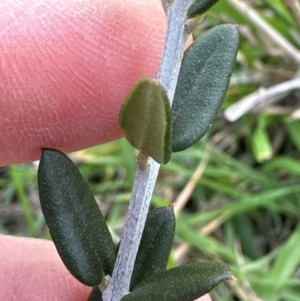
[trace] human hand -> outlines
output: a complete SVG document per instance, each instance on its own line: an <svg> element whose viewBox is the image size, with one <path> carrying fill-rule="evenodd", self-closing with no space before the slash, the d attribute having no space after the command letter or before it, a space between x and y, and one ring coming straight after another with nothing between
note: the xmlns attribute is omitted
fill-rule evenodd
<svg viewBox="0 0 300 301"><path fill-rule="evenodd" d="M119 108L130 89L139 77L146 75L156 75L163 46L164 30L164 15L159 0L146 1L138 0L90 1L52 0L27 0L19 1L3 0L0 4L0 106L0 166L39 159L41 147L57 148L65 152L74 151L121 137L117 121ZM39 301L65 300L80 301L86 300L91 289L81 284L67 271L58 255L52 242L35 239L0 236L0 300ZM210 299L201 298L201 301L209 301Z"/></svg>

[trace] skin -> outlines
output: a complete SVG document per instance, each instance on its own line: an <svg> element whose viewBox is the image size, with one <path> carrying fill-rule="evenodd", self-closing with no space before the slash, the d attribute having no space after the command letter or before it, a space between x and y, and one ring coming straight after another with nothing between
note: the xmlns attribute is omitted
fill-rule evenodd
<svg viewBox="0 0 300 301"><path fill-rule="evenodd" d="M121 104L136 80L145 75L156 76L164 40L165 18L159 0L146 1L142 0L116 0L112 1L98 0L24 0L20 1L2 0L0 4L0 142L0 166L36 160L40 155L41 147L57 148L65 152L70 152L122 137L118 124L118 114ZM20 238L0 235L0 300L41 301L86 301L90 290L71 276L60 259L52 242L29 238ZM207 296L198 300L207 301L212 300Z"/></svg>

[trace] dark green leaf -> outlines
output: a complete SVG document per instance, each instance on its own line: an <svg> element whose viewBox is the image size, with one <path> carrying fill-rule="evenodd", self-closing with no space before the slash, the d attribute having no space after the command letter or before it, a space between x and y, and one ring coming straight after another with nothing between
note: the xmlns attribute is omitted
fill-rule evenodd
<svg viewBox="0 0 300 301"><path fill-rule="evenodd" d="M124 296L121 300L124 301L151 301L155 300L164 301L192 301L206 294L218 284L222 281L227 280L232 278L232 275L229 266L219 262L203 262L201 263L195 263L171 269L149 277L141 283L130 293Z"/></svg>
<svg viewBox="0 0 300 301"><path fill-rule="evenodd" d="M193 18L198 15L200 15L204 13L214 5L219 0L195 0L191 6L189 8L187 14L188 18Z"/></svg>
<svg viewBox="0 0 300 301"><path fill-rule="evenodd" d="M83 283L90 286L97 285L102 281L103 276L103 272L111 275L113 269L115 258L115 248L111 236L104 219L93 196L90 191L85 181L72 161L65 155L59 151L51 149L44 149L43 151L38 173L38 181L41 206L54 243L63 261L73 276Z"/></svg>
<svg viewBox="0 0 300 301"><path fill-rule="evenodd" d="M143 153L150 156L159 163L164 164L169 161L171 154L171 146L172 142L171 133L171 112L169 102L166 94L162 87L155 80L148 78L142 78L134 87L127 97L121 109L119 117L119 124L123 131L126 138L132 145Z"/></svg>
<svg viewBox="0 0 300 301"><path fill-rule="evenodd" d="M102 298L102 294L98 286L94 286L89 296L88 301L100 301L104 300Z"/></svg>
<svg viewBox="0 0 300 301"><path fill-rule="evenodd" d="M146 222L136 259L131 281L130 290L132 290L137 284L153 274L163 271L166 269L169 256L172 247L175 231L175 218L173 205L169 207L166 207L155 209L149 212Z"/></svg>
<svg viewBox="0 0 300 301"><path fill-rule="evenodd" d="M230 77L237 53L239 38L237 26L233 25L220 25L208 31L198 38L187 50L183 59L176 89L172 108L173 120L173 151L180 151L185 149L192 145L206 133L211 125L221 105L226 93L228 86Z"/></svg>

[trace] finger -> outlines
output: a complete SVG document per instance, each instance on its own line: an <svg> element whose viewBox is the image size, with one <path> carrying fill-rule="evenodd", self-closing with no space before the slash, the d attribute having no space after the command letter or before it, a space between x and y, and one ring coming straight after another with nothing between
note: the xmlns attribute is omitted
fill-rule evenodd
<svg viewBox="0 0 300 301"><path fill-rule="evenodd" d="M92 288L87 287L80 283L71 275L62 262L52 242L38 239L28 238L19 238L0 235L0 259L0 277L1 281L0 300L5 300L10 301L14 300L25 301L47 301L51 300L70 301L86 301Z"/></svg>
<svg viewBox="0 0 300 301"><path fill-rule="evenodd" d="M137 79L146 75L156 75L162 50L165 24L165 17L159 0L146 1L142 0L116 0L112 1L100 0L79 1L63 0L29 0L19 1L3 0L0 4L0 109L0 166L13 163L35 160L40 156L40 147L52 147L67 152L84 148L120 137L120 132L117 121L120 105Z"/></svg>
<svg viewBox="0 0 300 301"><path fill-rule="evenodd" d="M15 237L0 235L0 259L0 277L1 281L0 300L39 301L59 300L62 301L86 301L92 288L85 286L76 280L67 270L61 260L52 242L38 239ZM211 301L209 294L194 301Z"/></svg>

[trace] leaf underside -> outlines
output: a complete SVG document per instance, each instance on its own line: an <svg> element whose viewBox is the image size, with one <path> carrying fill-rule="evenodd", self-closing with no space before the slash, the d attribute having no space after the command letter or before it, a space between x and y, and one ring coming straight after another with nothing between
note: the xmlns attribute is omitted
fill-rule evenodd
<svg viewBox="0 0 300 301"><path fill-rule="evenodd" d="M38 172L38 182L41 206L54 243L62 260L73 276L83 283L91 286L100 284L105 273L111 275L115 260L115 248L108 228L96 202L85 181L72 161L60 151L52 149L44 149L42 155Z"/></svg>
<svg viewBox="0 0 300 301"><path fill-rule="evenodd" d="M181 151L191 146L203 136L209 129L225 97L229 82L232 69L234 65L238 48L239 38L237 27L236 25L227 24L215 27L206 32L195 41L186 51L182 63L177 84L172 108L173 120L173 140L172 151Z"/></svg>
<svg viewBox="0 0 300 301"><path fill-rule="evenodd" d="M162 87L154 79L148 78L143 78L136 84L127 97L121 109L119 116L119 123L124 133L124 135L131 145L138 149L143 153L150 156L156 161L161 164L165 164L170 160L172 139L171 134L171 111L168 99L166 94Z"/></svg>

